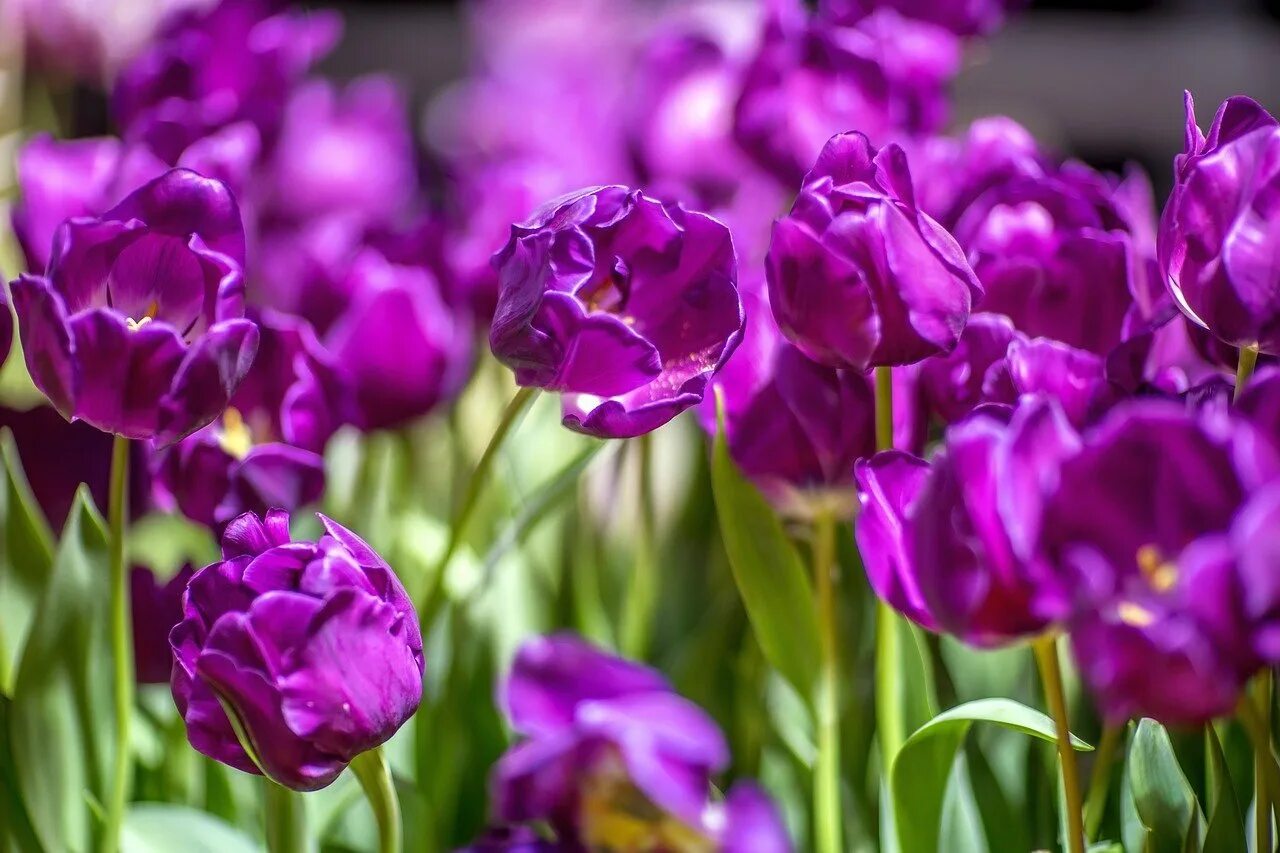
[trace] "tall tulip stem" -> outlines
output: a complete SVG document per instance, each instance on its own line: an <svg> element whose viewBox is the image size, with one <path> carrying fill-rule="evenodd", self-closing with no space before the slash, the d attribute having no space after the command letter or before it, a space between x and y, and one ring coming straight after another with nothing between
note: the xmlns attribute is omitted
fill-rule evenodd
<svg viewBox="0 0 1280 853"><path fill-rule="evenodd" d="M111 462L108 508L109 544L110 619L109 623L113 660L115 727L115 750L112 774L105 810L102 850L106 853L115 853L119 848L130 778L130 732L134 698L134 667L128 578L125 562L125 545L130 447L128 438L117 435L114 439Z"/></svg>
<svg viewBox="0 0 1280 853"><path fill-rule="evenodd" d="M893 403L892 369L888 367L878 367L874 369L875 393L875 425L876 447L878 451L893 449L894 444L893 427L894 420Z"/></svg>
<svg viewBox="0 0 1280 853"><path fill-rule="evenodd" d="M898 627L894 621L900 618L884 601L877 600L875 623L875 665L877 673L877 684L892 673L900 656ZM892 368L884 366L874 368L876 451L892 450L894 446L893 425L893 397ZM889 769L908 734L901 716L890 712L891 704L878 700L876 704L877 712L877 734L883 766Z"/></svg>
<svg viewBox="0 0 1280 853"><path fill-rule="evenodd" d="M1086 838L1091 843L1096 840L1106 811L1113 766L1117 752L1124 738L1125 724L1107 723L1104 727L1092 769L1085 806Z"/></svg>
<svg viewBox="0 0 1280 853"><path fill-rule="evenodd" d="M1055 724L1057 747L1060 761L1065 801L1069 851L1073 853L1083 853L1086 847L1078 766L1075 752L1071 740L1064 688L1061 673L1055 635L1045 634L1032 641L1032 645L1048 705Z"/></svg>
<svg viewBox="0 0 1280 853"><path fill-rule="evenodd" d="M1259 355L1259 351L1256 346L1239 347L1238 356L1238 361L1234 393L1234 398L1238 399L1243 390L1254 373Z"/></svg>
<svg viewBox="0 0 1280 853"><path fill-rule="evenodd" d="M842 849L840 771L838 634L837 630L835 593L836 551L836 518L829 509L818 513L813 526L813 567L817 597L816 603L822 655L822 666L818 699L818 754L815 770L814 799L816 848L821 853L839 853Z"/></svg>
<svg viewBox="0 0 1280 853"><path fill-rule="evenodd" d="M269 779L263 779L266 846L268 853L308 853L305 804L301 794L284 787Z"/></svg>
<svg viewBox="0 0 1280 853"><path fill-rule="evenodd" d="M381 747L360 754L349 764L362 787L375 816L379 831L379 853L401 853L402 847L400 806L391 772Z"/></svg>
<svg viewBox="0 0 1280 853"><path fill-rule="evenodd" d="M641 660L647 655L657 594L656 527L653 489L652 452L652 434L645 434L633 440L633 446L636 450L638 493L638 522L635 541L636 555L625 601L621 626L621 648L625 656Z"/></svg>
<svg viewBox="0 0 1280 853"><path fill-rule="evenodd" d="M1254 747L1255 811L1255 850L1268 851L1272 849L1272 811L1280 818L1280 772L1272 748L1271 710L1273 682L1270 670L1264 670L1255 677L1250 689L1241 698L1237 708L1237 716L1249 735Z"/></svg>

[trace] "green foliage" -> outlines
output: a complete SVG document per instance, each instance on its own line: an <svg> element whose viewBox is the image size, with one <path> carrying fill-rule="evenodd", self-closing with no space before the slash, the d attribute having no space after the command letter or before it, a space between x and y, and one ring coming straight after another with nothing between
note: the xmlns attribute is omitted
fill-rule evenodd
<svg viewBox="0 0 1280 853"><path fill-rule="evenodd" d="M0 694L11 697L19 659L36 612L36 606L52 572L54 549L53 536L32 495L21 468L12 434L7 429L0 431L0 455L3 459L4 482L0 487Z"/></svg>
<svg viewBox="0 0 1280 853"><path fill-rule="evenodd" d="M1169 734L1163 726L1151 719L1142 719L1138 724L1130 744L1128 760L1128 781L1137 818L1145 830L1142 842L1142 853L1178 853L1190 849L1199 850L1199 834L1204 824L1200 809L1191 786L1178 763Z"/></svg>

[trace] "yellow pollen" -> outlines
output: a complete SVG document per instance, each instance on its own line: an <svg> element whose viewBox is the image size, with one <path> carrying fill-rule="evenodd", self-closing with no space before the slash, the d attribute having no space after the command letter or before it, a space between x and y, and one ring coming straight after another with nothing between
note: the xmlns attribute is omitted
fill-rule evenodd
<svg viewBox="0 0 1280 853"><path fill-rule="evenodd" d="M1151 625L1155 620L1154 614L1146 608L1133 602L1121 602L1117 608L1117 614L1121 621L1128 625L1141 628Z"/></svg>
<svg viewBox="0 0 1280 853"><path fill-rule="evenodd" d="M582 828L584 839L592 850L605 850L618 853L641 853L658 850L674 853L713 853L715 848L704 835L656 807L619 772L606 770L587 781L582 792L581 807Z"/></svg>
<svg viewBox="0 0 1280 853"><path fill-rule="evenodd" d="M1167 592L1177 584L1178 578L1178 571L1175 565L1162 559L1161 553L1156 546L1148 544L1139 548L1136 555L1136 561L1143 576L1151 587L1157 592Z"/></svg>
<svg viewBox="0 0 1280 853"><path fill-rule="evenodd" d="M225 452L237 459L242 459L247 455L253 444L250 431L239 411L233 407L228 407L223 416L222 426L218 436L219 444Z"/></svg>

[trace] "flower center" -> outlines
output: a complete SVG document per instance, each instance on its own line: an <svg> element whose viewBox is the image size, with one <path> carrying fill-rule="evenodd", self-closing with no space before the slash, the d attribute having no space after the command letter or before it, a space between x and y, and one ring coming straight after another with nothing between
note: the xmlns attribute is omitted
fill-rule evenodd
<svg viewBox="0 0 1280 853"><path fill-rule="evenodd" d="M248 453L252 447L253 441L250 430L239 410L233 407L228 407L223 415L221 427L218 432L217 438L220 446L225 452L237 459L243 459Z"/></svg>
<svg viewBox="0 0 1280 853"><path fill-rule="evenodd" d="M136 320L132 317L126 318L126 326L131 331L135 331L154 320L158 313L159 309L158 302L153 300L142 318Z"/></svg>
<svg viewBox="0 0 1280 853"><path fill-rule="evenodd" d="M1136 561L1142 575L1152 589L1159 593L1167 592L1177 585L1178 577L1178 571L1176 565L1164 559L1158 547L1154 545L1148 544L1139 548L1136 555Z"/></svg>
<svg viewBox="0 0 1280 853"><path fill-rule="evenodd" d="M713 853L715 845L701 833L661 810L632 784L621 767L615 761L587 779L583 787L581 809L583 839L589 849L605 853Z"/></svg>

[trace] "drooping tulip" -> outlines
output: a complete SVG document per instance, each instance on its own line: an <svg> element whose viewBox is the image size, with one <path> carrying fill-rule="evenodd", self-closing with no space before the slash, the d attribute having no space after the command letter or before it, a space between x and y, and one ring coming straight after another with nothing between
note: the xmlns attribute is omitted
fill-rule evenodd
<svg viewBox="0 0 1280 853"><path fill-rule="evenodd" d="M223 560L201 569L191 578L184 604L184 619L169 636L174 656L172 690L193 747L207 756L247 772L263 774L294 790L315 790L330 784L355 757L384 743L413 714L421 698L424 663L421 636L414 607L395 573L365 542L346 529L321 515L326 533L313 543L292 540L287 513L275 510L262 518L250 513L235 519L223 533Z"/></svg>
<svg viewBox="0 0 1280 853"><path fill-rule="evenodd" d="M140 188L99 218L72 218L59 228L46 276L23 275L11 285L28 370L37 386L66 418L82 420L105 432L170 444L208 424L222 412L252 362L259 340L256 325L243 317L244 233L235 199L225 185L186 169L174 169Z"/></svg>
<svg viewBox="0 0 1280 853"><path fill-rule="evenodd" d="M702 400L710 379L736 347L741 336L742 313L732 241L727 227L709 216L660 202L623 186L586 189L548 203L528 221L513 227L508 245L495 258L501 282L499 301L489 337L494 354L515 372L517 383L561 392L564 423L574 430L602 437L623 438L648 433Z"/></svg>
<svg viewBox="0 0 1280 853"><path fill-rule="evenodd" d="M869 367L908 364L955 349L973 304L983 290L953 238L935 221L917 209L905 153L894 144L877 151L863 134L849 133L831 138L809 173L790 213L775 224L767 264L770 301L781 331L808 356L830 366L864 370Z"/></svg>

